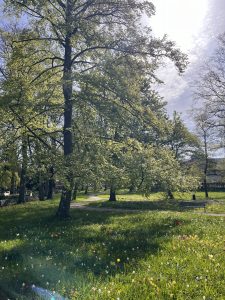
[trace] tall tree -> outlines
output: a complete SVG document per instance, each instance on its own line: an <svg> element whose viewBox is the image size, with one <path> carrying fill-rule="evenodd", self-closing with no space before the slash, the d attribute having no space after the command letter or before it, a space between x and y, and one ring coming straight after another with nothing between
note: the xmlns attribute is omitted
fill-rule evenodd
<svg viewBox="0 0 225 300"><path fill-rule="evenodd" d="M174 43L168 41L164 38L160 40L152 37L150 29L141 27L141 15L145 13L150 17L154 12L154 7L152 3L147 1L128 0L112 2L105 2L97 0L92 1L86 0L79 1L71 0L53 0L43 1L29 0L25 1L5 0L6 5L10 8L16 9L29 17L35 29L33 36L23 38L16 41L22 43L24 47L29 47L29 42L36 40L43 43L49 49L48 53L44 52L42 47L43 55L43 59L35 59L32 65L36 65L45 62L46 68L38 75L38 79L47 73L50 77L54 73L61 72L62 78L62 86L64 101L64 118L63 135L64 143L63 147L64 155L64 167L66 171L63 190L61 199L57 214L61 218L68 217L73 186L72 173L70 166L71 157L73 152L72 126L73 104L73 90L80 87L76 79L82 72L88 72L101 62L102 57L109 51L114 52L123 56L130 55L136 56L139 55L139 59L144 60L148 59L154 62L155 70L163 57L168 57L173 60L178 68L182 71L186 64L185 57L174 47ZM152 74L155 71L151 69Z"/></svg>
<svg viewBox="0 0 225 300"><path fill-rule="evenodd" d="M214 53L205 63L201 68L201 72L198 76L196 81L193 84L193 91L195 99L197 100L198 106L202 107L203 112L207 107L207 113L211 121L210 122L213 126L217 128L217 131L221 133L224 138L225 116L225 34L218 36L217 47Z"/></svg>
<svg viewBox="0 0 225 300"><path fill-rule="evenodd" d="M202 161L200 158L200 165L203 160L203 185L205 196L207 198L209 197L208 188L208 173L210 165L210 154L212 155L213 151L217 149L216 144L217 140L215 132L214 121L211 117L211 115L207 107L204 108L198 109L197 109L193 112L195 124L196 124L196 132L201 142L201 148L203 155L203 159Z"/></svg>

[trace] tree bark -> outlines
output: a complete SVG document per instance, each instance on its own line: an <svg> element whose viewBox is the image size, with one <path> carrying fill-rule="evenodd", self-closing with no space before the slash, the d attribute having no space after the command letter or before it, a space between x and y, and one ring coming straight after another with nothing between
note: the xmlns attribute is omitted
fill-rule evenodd
<svg viewBox="0 0 225 300"><path fill-rule="evenodd" d="M207 182L208 166L208 151L207 136L205 131L204 136L204 145L205 159L204 176L204 178L203 185L206 199L208 199L209 195L208 194L208 186Z"/></svg>
<svg viewBox="0 0 225 300"><path fill-rule="evenodd" d="M85 188L84 194L87 195L88 193L88 185L86 185Z"/></svg>
<svg viewBox="0 0 225 300"><path fill-rule="evenodd" d="M203 183L205 195L205 198L208 199L209 198L208 189L208 185L207 180L205 175L205 177Z"/></svg>
<svg viewBox="0 0 225 300"><path fill-rule="evenodd" d="M11 181L10 188L10 194L15 194L16 192L16 176L15 171L12 171Z"/></svg>
<svg viewBox="0 0 225 300"><path fill-rule="evenodd" d="M111 186L110 190L110 194L109 201L116 201L116 192L115 188Z"/></svg>
<svg viewBox="0 0 225 300"><path fill-rule="evenodd" d="M174 196L172 192L171 191L170 189L168 192L168 197L170 200L174 200Z"/></svg>
<svg viewBox="0 0 225 300"><path fill-rule="evenodd" d="M54 191L55 184L54 175L54 168L52 165L49 170L50 176L50 178L48 180L47 195L47 200L51 200L53 199Z"/></svg>
<svg viewBox="0 0 225 300"><path fill-rule="evenodd" d="M129 193L133 193L135 191L135 187L133 183L132 182L129 188Z"/></svg>
<svg viewBox="0 0 225 300"><path fill-rule="evenodd" d="M52 200L53 198L54 193L54 189L55 183L54 178L50 178L48 181L48 187L47 200Z"/></svg>
<svg viewBox="0 0 225 300"><path fill-rule="evenodd" d="M64 106L64 126L63 130L64 148L64 157L66 174L65 177L65 181L63 186L61 198L57 213L57 217L64 219L69 217L70 205L72 198L73 179L71 169L71 161L70 161L73 150L72 141L72 114L73 110L72 103L72 87L73 83L72 76L72 55L71 36L71 32L70 23L72 16L72 0L66 0L66 23L68 27L66 36L65 41L64 63L63 76L63 84Z"/></svg>
<svg viewBox="0 0 225 300"><path fill-rule="evenodd" d="M22 163L20 176L20 180L19 195L17 203L20 204L26 202L26 182L27 164L27 159L28 161L27 152L27 138L28 137L24 136L22 138Z"/></svg>
<svg viewBox="0 0 225 300"><path fill-rule="evenodd" d="M78 185L76 184L75 183L73 191L72 200L76 200L77 197Z"/></svg>
<svg viewBox="0 0 225 300"><path fill-rule="evenodd" d="M41 182L43 181L39 182L39 199L40 201L44 201L45 199L45 182Z"/></svg>

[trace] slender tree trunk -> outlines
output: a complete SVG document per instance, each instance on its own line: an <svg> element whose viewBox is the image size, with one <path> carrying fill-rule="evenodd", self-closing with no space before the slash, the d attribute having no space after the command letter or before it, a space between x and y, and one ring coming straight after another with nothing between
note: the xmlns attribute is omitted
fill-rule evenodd
<svg viewBox="0 0 225 300"><path fill-rule="evenodd" d="M47 198L48 200L52 200L54 195L54 189L55 183L54 178L50 178L48 181L48 189Z"/></svg>
<svg viewBox="0 0 225 300"><path fill-rule="evenodd" d="M44 182L41 180L40 179L39 186L39 199L40 201L44 201L45 199L45 182Z"/></svg>
<svg viewBox="0 0 225 300"><path fill-rule="evenodd" d="M114 187L112 185L110 188L110 194L109 201L116 201L116 191Z"/></svg>
<svg viewBox="0 0 225 300"><path fill-rule="evenodd" d="M54 168L52 165L49 170L50 176L50 177L48 181L47 194L47 198L48 200L52 200L53 199L54 191L55 184L54 173Z"/></svg>
<svg viewBox="0 0 225 300"><path fill-rule="evenodd" d="M170 189L168 192L168 197L170 200L174 200L174 196L172 192L171 191Z"/></svg>
<svg viewBox="0 0 225 300"><path fill-rule="evenodd" d="M208 199L209 195L208 194L208 185L207 181L208 165L208 151L207 136L205 132L204 134L204 145L205 159L204 176L204 178L203 185L206 199Z"/></svg>
<svg viewBox="0 0 225 300"><path fill-rule="evenodd" d="M57 213L58 217L63 219L69 217L70 205L72 197L73 179L71 169L71 156L73 151L72 142L72 89L73 82L72 79L72 57L71 34L71 30L70 26L72 15L72 0L66 0L66 14L67 34L65 40L65 46L64 59L63 82L64 106L64 128L63 132L64 144L64 157L66 174L60 202Z"/></svg>
<svg viewBox="0 0 225 300"><path fill-rule="evenodd" d="M131 184L129 189L129 193L133 193L135 189L134 184Z"/></svg>
<svg viewBox="0 0 225 300"><path fill-rule="evenodd" d="M26 200L26 182L27 164L27 159L28 161L27 154L27 138L28 137L24 136L22 138L22 162L20 178L19 196L17 203L20 204L25 202Z"/></svg>
<svg viewBox="0 0 225 300"><path fill-rule="evenodd" d="M207 180L205 175L205 177L203 183L205 195L205 198L208 199L209 198L208 189L208 185Z"/></svg>
<svg viewBox="0 0 225 300"><path fill-rule="evenodd" d="M15 171L12 171L11 181L10 188L10 194L15 194L16 192L16 176Z"/></svg>
<svg viewBox="0 0 225 300"><path fill-rule="evenodd" d="M86 185L85 188L84 194L87 195L88 193L88 185Z"/></svg>
<svg viewBox="0 0 225 300"><path fill-rule="evenodd" d="M77 196L78 186L76 183L74 186L73 193L72 200L76 200Z"/></svg>

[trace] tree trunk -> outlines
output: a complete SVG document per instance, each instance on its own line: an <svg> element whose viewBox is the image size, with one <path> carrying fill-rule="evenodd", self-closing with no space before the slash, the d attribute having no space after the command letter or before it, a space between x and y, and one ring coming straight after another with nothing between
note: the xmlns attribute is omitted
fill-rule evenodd
<svg viewBox="0 0 225 300"><path fill-rule="evenodd" d="M78 187L76 183L73 190L72 200L76 200L77 196Z"/></svg>
<svg viewBox="0 0 225 300"><path fill-rule="evenodd" d="M50 178L48 181L48 189L47 198L48 200L52 200L53 198L54 193L54 189L55 183L54 178Z"/></svg>
<svg viewBox="0 0 225 300"><path fill-rule="evenodd" d="M68 189L67 191L65 187L62 191L59 207L57 213L57 217L58 217L62 219L68 218L69 216L70 204L72 196L72 191Z"/></svg>
<svg viewBox="0 0 225 300"><path fill-rule="evenodd" d="M135 187L132 183L129 189L129 193L133 193L135 189Z"/></svg>
<svg viewBox="0 0 225 300"><path fill-rule="evenodd" d="M54 175L54 168L52 165L49 170L50 176L49 181L48 179L47 193L46 197L48 200L52 200L53 199L54 191L55 184Z"/></svg>
<svg viewBox="0 0 225 300"><path fill-rule="evenodd" d="M205 197L207 200L209 198L208 191L208 186L206 176L205 176L203 184L204 187Z"/></svg>
<svg viewBox="0 0 225 300"><path fill-rule="evenodd" d="M204 143L205 159L204 175L204 181L203 183L206 200L209 197L208 192L207 176L208 170L208 151L207 136L205 132L204 135Z"/></svg>
<svg viewBox="0 0 225 300"><path fill-rule="evenodd" d="M10 194L15 194L16 192L16 176L15 171L12 171L11 181L10 188Z"/></svg>
<svg viewBox="0 0 225 300"><path fill-rule="evenodd" d="M64 185L63 186L61 198L57 213L57 217L64 219L69 217L70 205L72 197L73 179L71 168L71 155L73 151L72 142L72 88L73 83L72 76L72 55L71 36L71 32L70 23L72 16L72 0L66 0L66 23L68 27L66 36L65 41L64 63L63 76L63 84L64 106L64 126L63 130L64 148L64 154L65 168L66 172Z"/></svg>
<svg viewBox="0 0 225 300"><path fill-rule="evenodd" d="M116 192L115 188L111 186L110 190L110 194L109 201L116 201Z"/></svg>
<svg viewBox="0 0 225 300"><path fill-rule="evenodd" d="M170 189L168 192L168 197L170 200L174 200L174 196L172 192L171 191Z"/></svg>
<svg viewBox="0 0 225 300"><path fill-rule="evenodd" d="M86 196L88 193L88 185L86 185L84 193Z"/></svg>
<svg viewBox="0 0 225 300"><path fill-rule="evenodd" d="M45 182L41 181L39 183L39 199L40 201L44 201L45 199Z"/></svg>
<svg viewBox="0 0 225 300"><path fill-rule="evenodd" d="M26 202L26 182L27 164L27 138L28 137L24 136L22 138L22 163L20 176L20 180L19 195L17 203L20 204Z"/></svg>

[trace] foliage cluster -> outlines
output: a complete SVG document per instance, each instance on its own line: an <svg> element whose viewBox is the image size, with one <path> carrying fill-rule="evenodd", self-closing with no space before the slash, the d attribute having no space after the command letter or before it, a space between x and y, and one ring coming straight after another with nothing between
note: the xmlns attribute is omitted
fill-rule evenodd
<svg viewBox="0 0 225 300"><path fill-rule="evenodd" d="M150 17L156 12L153 3L145 1L102 2L96 1L17 1L5 0L5 12L17 18L17 25L1 29L1 81L0 109L3 116L0 127L3 144L1 148L2 154L5 158L4 163L14 162L15 170L10 172L13 177L17 172L20 176L18 204L24 202L27 188L38 191L40 200L52 198L54 185L58 182L62 189L62 195L57 215L61 218L69 217L70 201L76 196L77 190L90 187L94 189L103 186L111 188L110 199L115 200L116 189L123 187L141 191L147 194L156 189L169 192L196 189L199 183L198 176L188 175L185 166L179 162L188 156L197 143L176 113L173 120L169 120L165 110L165 102L154 89L154 83L161 81L155 74L166 58L172 61L181 74L187 65L187 57L165 36L159 40L153 36L150 27L143 26L141 20L143 13ZM22 28L19 21L23 17L27 19L27 24ZM10 190L16 190L17 183L14 178Z"/></svg>

